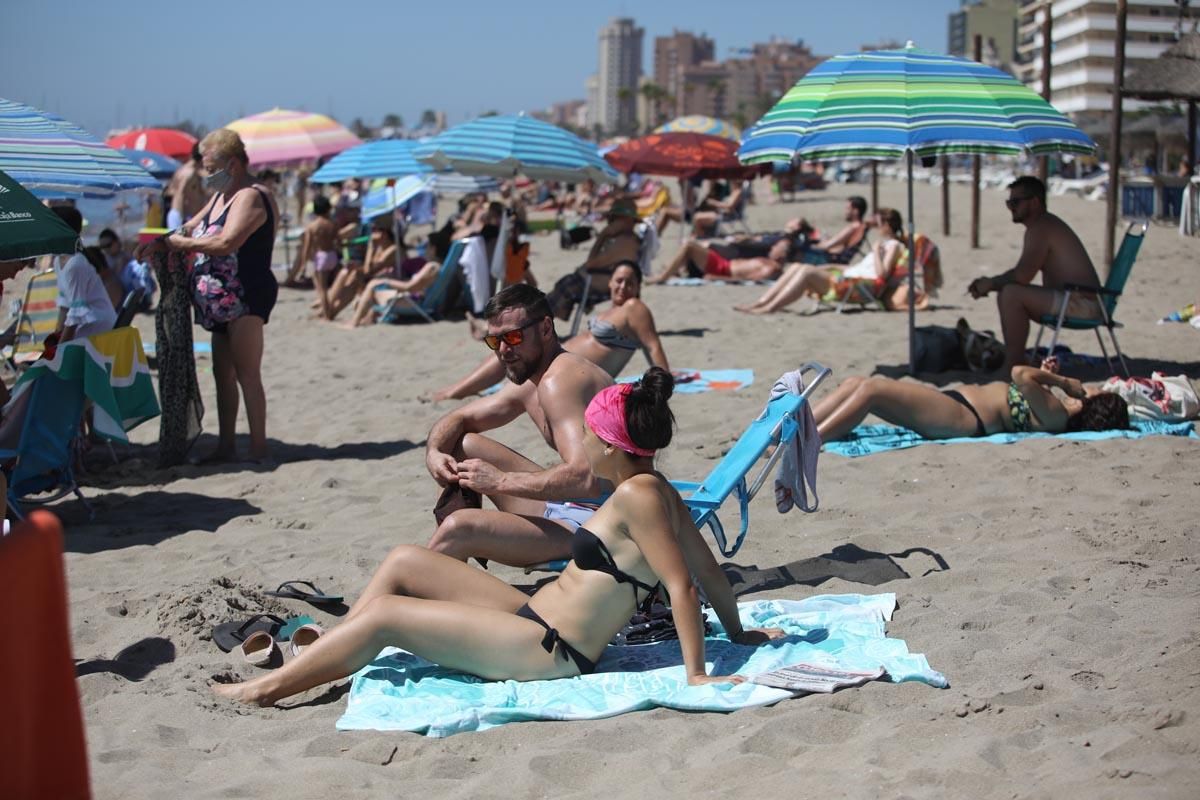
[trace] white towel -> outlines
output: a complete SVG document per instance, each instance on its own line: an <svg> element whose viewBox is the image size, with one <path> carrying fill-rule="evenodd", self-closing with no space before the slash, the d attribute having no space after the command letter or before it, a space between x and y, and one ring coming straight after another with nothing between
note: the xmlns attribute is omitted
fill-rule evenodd
<svg viewBox="0 0 1200 800"><path fill-rule="evenodd" d="M795 423L785 422L778 447L784 448L775 481L775 495L777 508L780 513L785 513L795 506L808 513L816 512L819 502L816 487L817 462L821 446L821 440L809 403L805 402L800 409L799 417ZM800 369L781 376L774 384L770 396L771 401L790 393L799 396L803 391L803 379ZM812 492L812 505L808 503L808 491ZM768 412L765 408L761 418Z"/></svg>
<svg viewBox="0 0 1200 800"><path fill-rule="evenodd" d="M472 310L477 315L481 314L491 294L490 274L487 251L483 237L479 236L474 236L467 239L465 248L460 260L460 265L465 279L470 289L472 300Z"/></svg>

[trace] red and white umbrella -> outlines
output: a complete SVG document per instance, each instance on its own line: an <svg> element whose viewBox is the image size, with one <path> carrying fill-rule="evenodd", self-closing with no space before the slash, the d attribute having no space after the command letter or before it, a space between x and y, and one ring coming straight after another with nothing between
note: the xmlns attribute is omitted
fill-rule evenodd
<svg viewBox="0 0 1200 800"><path fill-rule="evenodd" d="M152 151L182 161L188 160L193 148L197 142L196 138L180 130L164 128L143 128L110 137L105 142L110 147L118 149Z"/></svg>

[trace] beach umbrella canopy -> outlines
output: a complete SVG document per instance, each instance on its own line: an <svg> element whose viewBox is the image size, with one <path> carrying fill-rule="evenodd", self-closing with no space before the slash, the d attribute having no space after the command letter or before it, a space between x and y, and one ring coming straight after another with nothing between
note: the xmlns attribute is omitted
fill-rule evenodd
<svg viewBox="0 0 1200 800"><path fill-rule="evenodd" d="M687 115L676 118L654 129L654 133L681 132L699 133L721 137L737 142L741 140L741 132L739 128L726 121L703 115Z"/></svg>
<svg viewBox="0 0 1200 800"><path fill-rule="evenodd" d="M229 122L225 127L237 132L245 145L250 165L254 167L298 165L336 154L362 143L358 137L331 118L320 114L276 108L272 110Z"/></svg>
<svg viewBox="0 0 1200 800"><path fill-rule="evenodd" d="M413 153L417 143L409 140L378 140L365 143L343 151L334 157L311 176L310 181L314 183L332 183L354 178L393 178L430 172L432 168L428 164L416 160Z"/></svg>
<svg viewBox="0 0 1200 800"><path fill-rule="evenodd" d="M134 163L140 166L156 177L161 178L169 178L181 166L180 162L161 153L147 150L125 149L118 149L119 152Z"/></svg>
<svg viewBox="0 0 1200 800"><path fill-rule="evenodd" d="M687 178L747 178L768 169L761 167L748 167L738 160L738 143L722 137L698 133L654 133L623 143L604 155L605 159L620 172Z"/></svg>
<svg viewBox="0 0 1200 800"><path fill-rule="evenodd" d="M21 259L50 254L74 253L79 239L78 235L55 214L19 183L0 170L0 261Z"/></svg>
<svg viewBox="0 0 1200 800"><path fill-rule="evenodd" d="M410 175L395 181L389 186L387 181L376 181L363 199L362 204L361 216L364 221L369 220L391 211L407 202L421 192L433 190L433 177L427 173L423 175Z"/></svg>
<svg viewBox="0 0 1200 800"><path fill-rule="evenodd" d="M61 196L83 196L108 197L119 191L130 189L160 190L160 183L144 169L77 126L57 116L0 97L0 169L36 195L46 192Z"/></svg>
<svg viewBox="0 0 1200 800"><path fill-rule="evenodd" d="M468 175L482 175L507 178L522 174L534 180L558 180L572 182L590 179L600 182L613 182L617 176L599 155L594 145L557 126L523 115L482 117L452 128L417 147L416 157L440 170L449 169Z"/></svg>
<svg viewBox="0 0 1200 800"><path fill-rule="evenodd" d="M918 50L910 43L903 50L858 52L834 57L817 66L793 86L743 137L738 157L747 164L800 160L836 160L846 158L907 159L910 264L915 263L912 178L913 158L952 154L1020 155L1058 153L1092 154L1096 148L1092 140L1045 100L1007 73L971 60ZM915 303L909 302L909 369L915 361ZM909 295L915 295L915 270L909 270Z"/></svg>
<svg viewBox="0 0 1200 800"><path fill-rule="evenodd" d="M196 138L183 131L167 128L141 128L110 137L106 141L107 145L116 149L140 150L156 152L181 161L189 159L193 148L199 142Z"/></svg>

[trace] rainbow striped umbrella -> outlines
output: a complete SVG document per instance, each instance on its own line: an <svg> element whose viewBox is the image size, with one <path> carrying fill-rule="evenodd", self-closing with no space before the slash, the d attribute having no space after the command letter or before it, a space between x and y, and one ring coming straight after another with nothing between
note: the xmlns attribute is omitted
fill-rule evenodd
<svg viewBox="0 0 1200 800"><path fill-rule="evenodd" d="M36 195L109 197L118 191L130 189L161 190L161 184L144 169L77 126L57 116L0 97L0 169Z"/></svg>
<svg viewBox="0 0 1200 800"><path fill-rule="evenodd" d="M679 132L689 132L717 136L734 141L738 141L742 138L740 129L726 121L703 115L687 115L679 117L664 124L655 129L654 133Z"/></svg>
<svg viewBox="0 0 1200 800"><path fill-rule="evenodd" d="M912 177L914 157L960 154L1020 155L1061 152L1091 154L1095 143L1060 112L1012 76L971 60L917 50L910 41L903 50L862 52L836 56L817 66L798 82L744 135L738 155L743 163L854 158L907 159L909 264L915 264ZM915 364L915 303L909 302L909 366ZM915 297L915 271L908 271L910 297Z"/></svg>
<svg viewBox="0 0 1200 800"><path fill-rule="evenodd" d="M336 154L362 143L360 139L343 126L325 115L278 108L236 120L224 126L239 134L243 141L252 167L295 165L308 162L314 162L323 157Z"/></svg>

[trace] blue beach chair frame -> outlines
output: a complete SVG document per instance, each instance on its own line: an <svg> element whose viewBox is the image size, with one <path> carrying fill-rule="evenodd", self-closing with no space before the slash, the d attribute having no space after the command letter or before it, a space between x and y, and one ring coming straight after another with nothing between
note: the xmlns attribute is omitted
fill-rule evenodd
<svg viewBox="0 0 1200 800"><path fill-rule="evenodd" d="M380 313L379 322L395 322L404 317L417 317L432 323L439 316L455 274L459 268L459 262L465 249L465 240L457 240L452 243L432 286L424 294L419 302L415 301L406 293L400 293L383 306L379 306L375 309Z"/></svg>

